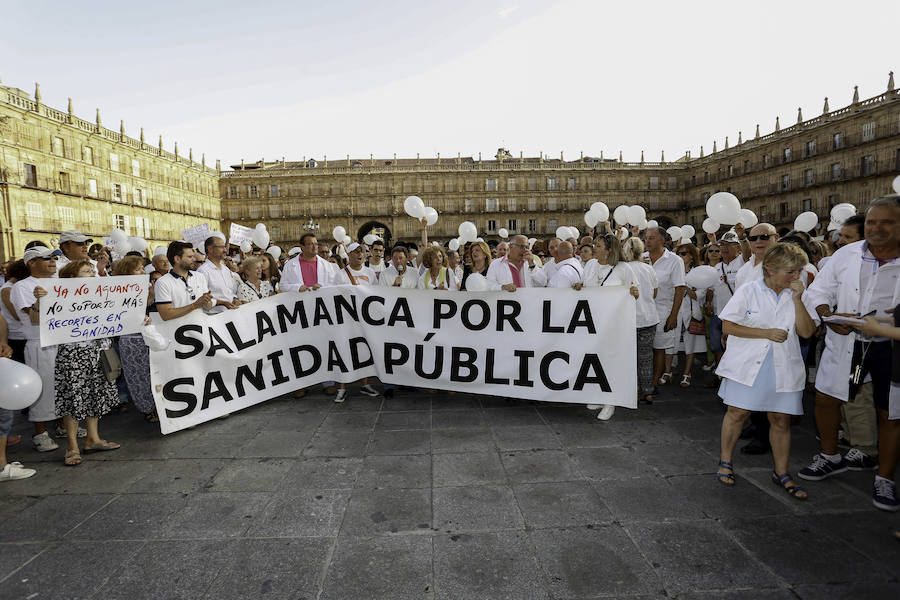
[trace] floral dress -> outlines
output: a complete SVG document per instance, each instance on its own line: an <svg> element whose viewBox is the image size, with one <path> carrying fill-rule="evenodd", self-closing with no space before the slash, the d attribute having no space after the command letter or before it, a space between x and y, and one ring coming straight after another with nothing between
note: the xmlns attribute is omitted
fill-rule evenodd
<svg viewBox="0 0 900 600"><path fill-rule="evenodd" d="M59 345L56 359L54 376L56 391L55 406L58 415L67 415L79 420L89 417L100 417L110 412L119 402L117 387L115 383L109 383L102 369L100 362L101 350L111 347L111 339L75 342Z"/></svg>

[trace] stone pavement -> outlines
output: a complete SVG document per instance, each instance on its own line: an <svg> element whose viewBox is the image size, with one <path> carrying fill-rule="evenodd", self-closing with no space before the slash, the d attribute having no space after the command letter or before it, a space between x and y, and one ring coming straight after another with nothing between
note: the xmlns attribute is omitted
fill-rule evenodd
<svg viewBox="0 0 900 600"><path fill-rule="evenodd" d="M871 473L850 473L821 483L804 483L812 498L804 504L789 497L769 482L770 458L737 456L738 484L731 490L715 482L721 407L712 390L702 389L703 375L689 392L670 385L655 405L635 411L619 409L611 421L602 423L583 407L419 391L401 393L393 400L355 395L342 406L321 394L275 400L191 430L163 437L132 411L103 419L101 432L124 445L119 451L90 455L76 469L62 466L63 450L39 455L25 442L9 456L39 470L32 479L0 484L0 598L193 599L488 599L648 598L709 599L900 598L900 545L889 533L900 528L900 514L886 514L871 507ZM817 448L809 415L795 429L792 472L805 465ZM16 431L28 435L28 424L17 422Z"/></svg>

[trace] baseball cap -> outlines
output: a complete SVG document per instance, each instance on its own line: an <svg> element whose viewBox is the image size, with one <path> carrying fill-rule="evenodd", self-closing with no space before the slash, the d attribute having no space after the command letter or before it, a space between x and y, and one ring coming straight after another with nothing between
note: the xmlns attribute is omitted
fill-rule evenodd
<svg viewBox="0 0 900 600"><path fill-rule="evenodd" d="M25 251L23 256L23 260L26 264L30 261L37 258L46 258L52 256L54 251L49 248L41 246L35 246Z"/></svg>
<svg viewBox="0 0 900 600"><path fill-rule="evenodd" d="M348 246L347 251L348 254L351 253L356 250L361 248L360 244L356 242L353 242Z"/></svg>
<svg viewBox="0 0 900 600"><path fill-rule="evenodd" d="M67 242L73 242L82 243L86 242L90 243L93 242L93 239L89 238L81 232L76 230L68 230L62 232L59 239L60 244Z"/></svg>
<svg viewBox="0 0 900 600"><path fill-rule="evenodd" d="M288 252L288 256L291 257L295 256L301 253L302 249L299 247L292 247Z"/></svg>
<svg viewBox="0 0 900 600"><path fill-rule="evenodd" d="M733 231L726 231L717 242L722 243L733 243L737 244L741 242L740 241L737 234Z"/></svg>

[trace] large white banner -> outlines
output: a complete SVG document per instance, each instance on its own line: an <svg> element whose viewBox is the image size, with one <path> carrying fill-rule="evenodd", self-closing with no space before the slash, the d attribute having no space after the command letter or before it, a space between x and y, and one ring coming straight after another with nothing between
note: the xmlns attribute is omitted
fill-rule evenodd
<svg viewBox="0 0 900 600"><path fill-rule="evenodd" d="M610 404L632 408L637 406L635 304L626 287L571 289L521 289L514 292L449 292L361 286L341 286L300 293L283 293L212 316L199 311L156 326L173 343L164 351L150 351L151 376L162 432L170 433L324 381L354 382L364 377L377 377L384 383L556 402ZM350 402L372 402L355 396Z"/></svg>
<svg viewBox="0 0 900 600"><path fill-rule="evenodd" d="M40 339L42 347L73 342L124 335L139 332L144 323L149 282L149 275L79 278L53 278L51 284L46 287L48 294L40 300Z"/></svg>

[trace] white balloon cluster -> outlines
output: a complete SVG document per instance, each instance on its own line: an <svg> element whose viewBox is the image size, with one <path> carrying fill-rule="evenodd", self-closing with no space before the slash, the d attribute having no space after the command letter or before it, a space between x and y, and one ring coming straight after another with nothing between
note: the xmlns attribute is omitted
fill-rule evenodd
<svg viewBox="0 0 900 600"><path fill-rule="evenodd" d="M509 235L509 234L508 230L504 228L500 228L498 231L498 234L501 239L508 239Z"/></svg>
<svg viewBox="0 0 900 600"><path fill-rule="evenodd" d="M561 226L556 229L555 235L558 239L563 240L574 239L578 240L580 233L576 227L571 227Z"/></svg>
<svg viewBox="0 0 900 600"><path fill-rule="evenodd" d="M352 239L347 233L343 226L336 226L332 232L334 240L346 246L352 243Z"/></svg>
<svg viewBox="0 0 900 600"><path fill-rule="evenodd" d="M584 219L587 226L593 228L599 223L609 220L609 210L606 204L602 202L594 202L585 214Z"/></svg>
<svg viewBox="0 0 900 600"><path fill-rule="evenodd" d="M854 205L847 203L842 203L834 206L830 212L830 222L827 228L828 231L832 231L841 228L847 219L856 214L856 208ZM895 181L895 185L900 177L899 175Z"/></svg>
<svg viewBox="0 0 900 600"><path fill-rule="evenodd" d="M645 209L641 206L635 205L633 206L619 205L613 213L613 218L618 226L635 226L642 230L650 228L650 221L647 220Z"/></svg>
<svg viewBox="0 0 900 600"><path fill-rule="evenodd" d="M745 223L753 220L755 225L755 215L749 210L744 213L737 197L729 192L717 192L707 200L706 209L708 217L701 226L706 233L716 233L722 225L734 225L740 223L746 227L750 227Z"/></svg>
<svg viewBox="0 0 900 600"><path fill-rule="evenodd" d="M115 228L111 230L109 237L111 240L111 247L116 255L123 256L132 251L143 253L148 249L148 242L143 238L133 236L129 237L125 231L119 228Z"/></svg>
<svg viewBox="0 0 900 600"><path fill-rule="evenodd" d="M270 240L270 237L265 224L259 222L251 235L252 242L258 247L262 249L268 248Z"/></svg>
<svg viewBox="0 0 900 600"><path fill-rule="evenodd" d="M0 408L8 410L18 410L26 408L36 402L42 391L42 381L40 375L30 367L8 358L0 358L0 379L5 383L0 389Z"/></svg>
<svg viewBox="0 0 900 600"><path fill-rule="evenodd" d="M433 226L437 221L439 216L437 210L432 207L426 206L420 197L416 196L408 196L404 202L404 211L411 217L420 220L424 217L426 220L426 226Z"/></svg>

